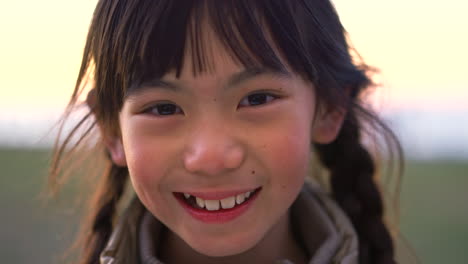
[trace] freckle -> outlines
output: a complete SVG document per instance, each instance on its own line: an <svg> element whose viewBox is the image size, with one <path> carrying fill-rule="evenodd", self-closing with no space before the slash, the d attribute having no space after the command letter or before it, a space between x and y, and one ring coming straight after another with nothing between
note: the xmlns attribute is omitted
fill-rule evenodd
<svg viewBox="0 0 468 264"><path fill-rule="evenodd" d="M252 170L251 173L254 174L255 174L255 170Z"/></svg>
<svg viewBox="0 0 468 264"><path fill-rule="evenodd" d="M218 100L215 98L212 100L215 102Z"/></svg>
<svg viewBox="0 0 468 264"><path fill-rule="evenodd" d="M281 186L283 190L284 189L287 187L284 185Z"/></svg>

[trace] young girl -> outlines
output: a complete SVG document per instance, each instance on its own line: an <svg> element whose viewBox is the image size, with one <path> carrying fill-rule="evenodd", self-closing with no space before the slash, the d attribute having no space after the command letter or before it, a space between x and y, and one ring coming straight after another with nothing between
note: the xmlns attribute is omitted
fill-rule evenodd
<svg viewBox="0 0 468 264"><path fill-rule="evenodd" d="M55 182L64 165L65 152L89 146L84 139L97 142L93 128L98 128L97 146L103 150L108 168L96 190L89 221L84 223L80 263L395 263L394 248L391 235L383 220L383 205L380 192L374 180L376 167L372 157L361 141L363 122L381 126L379 120L361 106L360 95L371 85L366 67L357 65L352 59L344 30L330 0L243 0L231 1L209 0L187 1L159 0L100 0L90 27L78 80L66 116L78 105L80 94L91 85L86 101L89 112L57 147L51 173L51 183ZM330 173L330 195L308 177L320 164ZM130 181L135 195L122 214L117 208ZM318 156L319 164L311 163L313 156ZM87 128L87 120L93 120Z"/></svg>

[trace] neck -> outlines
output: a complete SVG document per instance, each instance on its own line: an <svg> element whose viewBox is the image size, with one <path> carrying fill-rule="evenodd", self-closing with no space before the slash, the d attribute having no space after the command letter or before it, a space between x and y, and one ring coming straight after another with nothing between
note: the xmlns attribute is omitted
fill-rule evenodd
<svg viewBox="0 0 468 264"><path fill-rule="evenodd" d="M178 236L169 230L163 238L159 252L160 254L159 258L165 263L178 264L186 263L201 264L223 263L227 264L236 263L273 263L278 260L287 259L297 264L303 263L307 263L307 256L294 237L290 222L289 213L286 213L264 237L259 243L252 248L242 253L236 255L221 257L212 257L200 254L194 250Z"/></svg>

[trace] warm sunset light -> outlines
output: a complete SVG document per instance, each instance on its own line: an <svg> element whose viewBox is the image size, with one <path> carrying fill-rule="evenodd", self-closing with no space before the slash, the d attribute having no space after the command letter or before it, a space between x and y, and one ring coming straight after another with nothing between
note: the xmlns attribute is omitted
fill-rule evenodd
<svg viewBox="0 0 468 264"><path fill-rule="evenodd" d="M381 69L386 91L383 94L389 98L383 99L395 107L424 108L467 108L468 92L468 68L465 64L468 60L468 21L465 14L468 9L468 2L453 0L443 2L437 1L382 1L362 0L356 1L334 0L335 4L344 24L348 31L354 44L364 58L366 62Z"/></svg>
<svg viewBox="0 0 468 264"><path fill-rule="evenodd" d="M430 107L443 108L464 107L462 98L468 99L468 70L466 66L468 59L468 20L464 19L464 13L468 8L467 2L453 0L447 1L442 5L437 1L403 1L379 2L368 0L351 1L335 0L335 4L354 45L363 57L366 62L381 69L385 90L378 94L379 102L383 101L384 107ZM73 87L78 70L87 29L96 1L61 1L57 0L37 1L13 1L3 5L0 16L2 41L0 52L0 85L2 93L1 108L54 107L62 107L66 102Z"/></svg>
<svg viewBox="0 0 468 264"><path fill-rule="evenodd" d="M1 109L18 108L24 110L29 109L34 113L36 108L60 108L65 105L72 90L79 69L81 57L87 30L93 11L97 1L65 1L55 0L37 1L29 0L27 1L11 1L2 4L0 12L0 33L2 40L0 46L0 71Z"/></svg>
<svg viewBox="0 0 468 264"><path fill-rule="evenodd" d="M454 125L468 123L463 112L468 111L468 69L466 65L468 58L468 22L464 13L468 10L468 2L453 0L443 2L417 0L413 1L333 0L352 43L367 64L380 69L380 74L374 80L383 85L369 97L377 110L395 118L409 128L396 128L406 137L413 137L428 129L437 122L421 123L417 126L402 120L401 111L426 115L426 120L434 120L434 113L447 113L451 116L438 116L446 125L439 125L445 132L427 141L447 146L446 140L453 137L450 131L461 131L468 128L448 129ZM41 1L26 0L5 2L0 10L0 91L0 126L1 142L16 144L11 142L37 142L39 137L45 134L63 110L74 87L80 64L87 31L97 0L75 1L46 0ZM417 145L422 147L417 153L427 153L427 148L437 148L427 143ZM464 150L459 143L453 141L452 152L457 153ZM410 146L409 150L416 150L418 146ZM405 114L407 120L416 119ZM28 135L33 132L37 133L34 138ZM11 133L20 130L23 134ZM464 138L468 133L459 134ZM457 120L453 125L450 120ZM22 129L33 127L38 129Z"/></svg>
<svg viewBox="0 0 468 264"><path fill-rule="evenodd" d="M0 206L1 210L0 245L0 263L93 263L101 261L136 262L140 260L170 263L202 262L243 263L329 263L468 263L468 0L238 0L0 0ZM127 79L128 60L112 67L113 47L125 47L126 55L141 32L132 30L141 23L155 24L155 40L160 44L160 35L169 46L179 37L177 23L182 27L187 23L179 18L188 5L209 4L224 19L244 20L250 9L269 16L274 9L276 27L281 28L282 47L316 34L312 41L319 44L318 50L298 52L308 61L335 56L327 76L320 71L321 85L340 83L345 86L361 85L362 78L337 49L344 35L326 32L338 23L329 6L332 2L347 33L352 58L375 69L374 82L361 97L344 101L333 92L315 96L304 82L294 76L263 75L253 82L251 71L231 77L230 83L241 83L239 91L217 90L220 76L229 76L234 68L222 60L226 56L213 56L214 67L221 75L175 82L169 77L135 89L125 89L125 98L109 86L115 76ZM100 58L97 68L106 85L92 92L87 105L85 99L92 84L84 87L76 111L64 111L75 88L89 27L98 1L100 5L92 37L100 42L98 51L93 43L92 53ZM258 27L245 33L251 42ZM326 109L315 101L329 99ZM219 55L218 43L214 42L212 53ZM203 43L212 40L195 32ZM116 110L116 96L124 106ZM172 24L161 26L161 16ZM284 33L300 29L294 37ZM163 89L145 89L154 84ZM347 71L335 66L343 64Z"/></svg>
<svg viewBox="0 0 468 264"><path fill-rule="evenodd" d="M468 59L468 20L464 19L464 13L468 8L467 2L453 0L447 1L442 5L437 1L403 1L379 2L368 0L351 1L335 0L335 4L353 43L366 62L381 69L385 89L379 97L387 107L463 107L463 98L468 98L468 69L465 64ZM61 1L57 0L37 1L28 1L13 1L3 5L0 18L2 41L0 52L1 56L0 65L1 108L10 107L18 108L39 107L63 107L73 87L78 70L87 29L96 1Z"/></svg>

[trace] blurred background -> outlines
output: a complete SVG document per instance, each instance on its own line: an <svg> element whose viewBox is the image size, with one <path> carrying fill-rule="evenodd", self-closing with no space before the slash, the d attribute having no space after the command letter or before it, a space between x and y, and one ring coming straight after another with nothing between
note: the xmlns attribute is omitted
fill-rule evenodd
<svg viewBox="0 0 468 264"><path fill-rule="evenodd" d="M456 0L437 1L433 0L391 1L361 0L333 0L352 42L365 62L380 69L378 80L382 85L370 98L372 104L399 136L405 151L407 164L402 181L400 212L401 230L423 263L468 263L468 191L468 51L468 18L468 2ZM57 121L71 94L78 71L87 30L97 0L37 0L12 1L0 0L0 209L0 257L3 263L44 263L61 262L58 258L68 246L75 231L79 215L69 203L71 199L66 195L60 199L46 203L40 197L45 181L51 143L54 137L53 124ZM66 193L73 193L73 187Z"/></svg>

